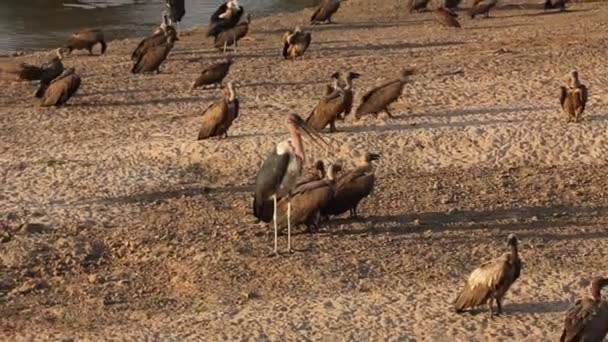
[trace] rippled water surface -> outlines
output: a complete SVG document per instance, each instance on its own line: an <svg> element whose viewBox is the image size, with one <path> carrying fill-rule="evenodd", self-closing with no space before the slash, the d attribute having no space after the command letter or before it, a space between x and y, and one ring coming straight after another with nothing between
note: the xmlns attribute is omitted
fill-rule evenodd
<svg viewBox="0 0 608 342"><path fill-rule="evenodd" d="M96 27L103 28L108 40L133 36L147 35L160 21L160 14L165 7L165 0L0 0L0 50L28 50L49 48L59 45L73 32L85 27ZM281 12L298 10L302 8L315 5L319 0L241 0L240 3L251 13L258 16ZM186 0L186 15L181 24L181 29L199 25L206 25L211 14L222 2L221 0Z"/></svg>

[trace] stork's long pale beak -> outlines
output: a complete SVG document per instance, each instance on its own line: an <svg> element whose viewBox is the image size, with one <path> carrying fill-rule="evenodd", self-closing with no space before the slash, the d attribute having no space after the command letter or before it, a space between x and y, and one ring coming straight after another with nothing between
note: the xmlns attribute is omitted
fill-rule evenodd
<svg viewBox="0 0 608 342"><path fill-rule="evenodd" d="M308 125L305 120L303 120L298 114L293 114L289 119L309 137L311 141L324 150L329 151L331 146L324 138L320 136L316 130Z"/></svg>

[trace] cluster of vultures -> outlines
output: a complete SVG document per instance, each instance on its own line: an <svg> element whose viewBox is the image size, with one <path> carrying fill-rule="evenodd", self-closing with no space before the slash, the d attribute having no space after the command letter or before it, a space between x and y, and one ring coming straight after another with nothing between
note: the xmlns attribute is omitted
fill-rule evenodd
<svg viewBox="0 0 608 342"><path fill-rule="evenodd" d="M350 160L316 161L309 172L304 172L305 150L303 135L329 154L334 147L319 133L328 128L329 133L337 131L336 123L345 119L353 111L355 95L353 89L353 81L362 75L352 71L345 74L337 72L328 77L328 83L317 104L305 119L297 114L290 114L285 124L290 138L278 143L265 160L257 173L253 203L253 214L258 220L274 224L274 254L278 254L277 240L279 229L287 229L287 251L291 253L291 225L304 226L311 232L316 232L320 225L332 217L349 212L352 219L358 219L357 208L360 202L372 193L375 181L373 162L379 160L380 155L358 150ZM103 32L98 29L87 29L72 35L51 60L39 66L13 61L1 61L0 76L38 82L35 97L40 98L41 106L62 106L79 88L81 79L74 69L63 65L64 56L75 50L87 50L91 55L96 44L101 46L100 53L104 55L107 47ZM512 284L520 277L522 266L518 253L518 238L512 234L506 239L510 251L482 265L471 273L455 303L456 312L487 304L491 316L502 313L502 300ZM208 106L203 113L198 139L225 138L233 122L239 116L239 102L236 82L223 83L234 60L231 54L222 61L206 67L194 81L191 88L221 86L223 94L220 99ZM162 22L155 32L141 41L131 54L133 74L158 72L180 36L178 26L185 13L184 0L166 0L168 10L162 13ZM591 283L591 294L577 302L567 314L561 341L602 341L608 331L608 303L601 298L601 289L608 284L608 278L596 278ZM224 54L230 46L235 53L239 42L248 35L252 15L243 16L244 10L237 0L227 0L220 5L210 18L207 36L213 39L215 48ZM415 74L415 70L404 67L399 77L380 84L364 94L354 112L355 121L367 114L385 113L392 118L389 106L399 98L409 77ZM575 69L569 74L568 81L561 87L559 100L568 122L580 122L588 97L587 87L580 82L578 73ZM297 26L283 35L282 55L285 60L294 61L303 56L312 41L312 34ZM344 0L322 0L310 18L310 24L332 24L332 18ZM461 0L444 0L434 11L436 19L445 26L460 27L456 12ZM471 18L481 14L488 15L498 0L475 0L468 12ZM409 12L426 10L430 0L406 0ZM565 10L566 0L546 0L543 8Z"/></svg>

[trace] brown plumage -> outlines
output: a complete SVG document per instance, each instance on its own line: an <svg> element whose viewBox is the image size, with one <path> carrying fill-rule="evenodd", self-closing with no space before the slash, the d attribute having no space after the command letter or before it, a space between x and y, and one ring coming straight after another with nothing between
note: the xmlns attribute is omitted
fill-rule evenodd
<svg viewBox="0 0 608 342"><path fill-rule="evenodd" d="M438 7L434 12L434 16L437 21L444 26L449 27L451 27L460 28L461 26L457 19L457 14L448 9L443 7Z"/></svg>
<svg viewBox="0 0 608 342"><path fill-rule="evenodd" d="M580 122L581 116L584 111L588 97L588 92L587 87L580 82L577 70L570 71L570 76L568 86L560 86L560 103L563 110L567 117L567 122Z"/></svg>
<svg viewBox="0 0 608 342"><path fill-rule="evenodd" d="M455 302L455 306L456 312L460 313L466 309L482 305L487 303L490 313L490 317L494 316L493 302L496 301L497 306L497 310L496 314L502 314L502 301L505 295L513 283L519 278L522 267L522 263L519 257L517 248L518 240L515 234L510 234L507 241L510 251L491 261L485 263L471 273L462 291L457 298Z"/></svg>
<svg viewBox="0 0 608 342"><path fill-rule="evenodd" d="M310 20L311 24L324 23L332 23L331 18L339 8L341 3L346 0L323 0L313 13Z"/></svg>
<svg viewBox="0 0 608 342"><path fill-rule="evenodd" d="M311 34L307 32L303 32L299 26L296 26L294 30L285 33L283 37L284 42L282 55L286 59L290 59L294 60L298 57L302 56L307 49L310 44L311 40Z"/></svg>
<svg viewBox="0 0 608 342"><path fill-rule="evenodd" d="M152 47L144 52L134 64L131 70L132 73L142 73L153 72L160 73L160 67L162 63L166 60L170 52L174 45L174 38L170 35L166 37L166 42L158 46Z"/></svg>
<svg viewBox="0 0 608 342"><path fill-rule="evenodd" d="M46 63L41 66L41 71L39 79L40 82L37 90L35 94L36 97L41 98L44 94L49 84L63 73L64 67L62 62L63 56L62 49L60 48L56 50L57 56L53 57L50 61Z"/></svg>
<svg viewBox="0 0 608 342"><path fill-rule="evenodd" d="M338 117L341 121L346 118L346 116L350 115L354 101L354 96L353 85L352 81L361 77L360 73L352 72L348 72L344 80L339 80L335 83L335 87L339 86L343 90L344 94L344 99L345 103L344 110ZM338 75L339 78L339 72Z"/></svg>
<svg viewBox="0 0 608 342"><path fill-rule="evenodd" d="M376 116L380 112L384 111L391 117L393 117L387 107L400 97L408 77L415 72L411 69L404 69L400 78L383 84L371 90L362 97L362 101L355 114L355 118L359 119L362 115L370 113Z"/></svg>
<svg viewBox="0 0 608 342"><path fill-rule="evenodd" d="M65 47L70 54L74 50L79 50L84 49L88 50L90 55L93 55L92 48L97 44L101 44L101 52L102 56L106 51L107 45L105 41L104 35L102 31L98 29L88 29L75 33L66 41Z"/></svg>
<svg viewBox="0 0 608 342"><path fill-rule="evenodd" d="M217 49L223 50L224 54L226 52L227 46L235 45L234 51L236 51L238 47L238 41L247 35L251 21L251 16L249 13L247 16L247 20L231 28L225 30L218 34L215 38L214 44Z"/></svg>
<svg viewBox="0 0 608 342"><path fill-rule="evenodd" d="M307 119L307 123L316 130L319 131L326 127L329 123L330 127L330 132L336 132L335 121L338 118L339 114L343 112L345 107L345 103L344 92L338 88L328 95L324 96L313 110Z"/></svg>
<svg viewBox="0 0 608 342"><path fill-rule="evenodd" d="M591 296L577 300L574 306L567 312L564 323L564 328L559 342L599 342L603 341L608 333L608 301L602 300L601 293L601 289L608 285L608 278L598 278L593 279L591 283Z"/></svg>
<svg viewBox="0 0 608 342"><path fill-rule="evenodd" d="M350 218L357 218L357 208L360 201L370 195L373 190L375 182L375 176L371 162L379 159L381 155L370 153L364 153L357 162L355 168L337 177L335 189L335 193L331 200L321 210L321 215L338 215L350 211Z"/></svg>
<svg viewBox="0 0 608 342"><path fill-rule="evenodd" d="M167 37L170 35L173 41L178 41L177 32L173 26L169 25L164 25L152 35L143 39L132 53L131 60L135 62L143 55L149 50L153 48L161 45L167 42Z"/></svg>
<svg viewBox="0 0 608 342"><path fill-rule="evenodd" d="M236 95L235 86L232 82L228 82L223 98L209 106L204 112L202 117L200 131L199 129L198 140L202 140L212 137L227 137L227 132L234 120L238 117L239 109L239 101Z"/></svg>
<svg viewBox="0 0 608 342"><path fill-rule="evenodd" d="M468 13L471 19L474 19L476 15L483 14L485 14L485 17L488 18L490 10L497 4L497 0L474 0L474 5L470 8Z"/></svg>
<svg viewBox="0 0 608 342"><path fill-rule="evenodd" d="M0 79L7 80L25 80L30 81L39 80L46 85L55 78L59 76L63 71L63 65L61 61L63 58L62 48L56 49L56 56L46 63L41 66L36 66L12 60L4 60L0 61Z"/></svg>
<svg viewBox="0 0 608 342"><path fill-rule="evenodd" d="M430 0L406 0L405 6L408 11L408 13L412 13L415 11L421 12L420 11L426 10L428 4Z"/></svg>
<svg viewBox="0 0 608 342"><path fill-rule="evenodd" d="M80 77L75 72L73 68L66 69L60 76L53 80L41 95L42 100L41 105L44 106L60 106L66 103L76 92L79 88L81 81Z"/></svg>
<svg viewBox="0 0 608 342"><path fill-rule="evenodd" d="M204 69L192 85L190 89L194 89L203 86L215 84L220 85L222 81L227 75L233 62L233 58L229 56L222 62L211 65Z"/></svg>

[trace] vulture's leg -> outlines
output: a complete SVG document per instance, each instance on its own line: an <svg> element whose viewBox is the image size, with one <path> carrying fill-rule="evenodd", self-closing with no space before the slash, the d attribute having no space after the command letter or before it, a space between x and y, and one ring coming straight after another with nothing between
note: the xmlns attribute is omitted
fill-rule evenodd
<svg viewBox="0 0 608 342"><path fill-rule="evenodd" d="M227 41L224 42L223 53L226 53L227 47Z"/></svg>
<svg viewBox="0 0 608 342"><path fill-rule="evenodd" d="M273 199L274 209L273 213L274 231L274 254L277 255L277 246L278 236L277 217L277 199L276 195L277 194L273 195Z"/></svg>
<svg viewBox="0 0 608 342"><path fill-rule="evenodd" d="M490 314L490 317L491 319L494 318L493 301L491 298L487 303Z"/></svg>
<svg viewBox="0 0 608 342"><path fill-rule="evenodd" d="M330 123L330 132L337 132L336 126L335 125L335 121L332 120Z"/></svg>
<svg viewBox="0 0 608 342"><path fill-rule="evenodd" d="M87 49L89 53L89 55L93 55L92 48L94 47L90 46L87 48Z"/></svg>
<svg viewBox="0 0 608 342"><path fill-rule="evenodd" d="M287 237L288 243L288 252L292 253L291 246L291 225L290 221L291 209L291 198L289 198L287 206L287 221L288 233Z"/></svg>
<svg viewBox="0 0 608 342"><path fill-rule="evenodd" d="M388 114L389 118L393 118L393 116L391 112L390 112L388 108L387 109L386 107L385 112Z"/></svg>
<svg viewBox="0 0 608 342"><path fill-rule="evenodd" d="M236 36L237 35L233 34L233 40L234 48L234 52L237 53L238 43L237 38L236 40Z"/></svg>
<svg viewBox="0 0 608 342"><path fill-rule="evenodd" d="M502 304L500 299L498 298L496 298L497 310L497 315L501 314L502 312Z"/></svg>

